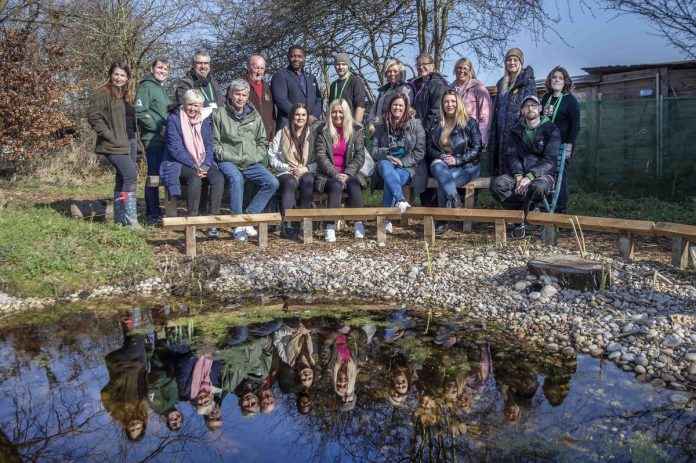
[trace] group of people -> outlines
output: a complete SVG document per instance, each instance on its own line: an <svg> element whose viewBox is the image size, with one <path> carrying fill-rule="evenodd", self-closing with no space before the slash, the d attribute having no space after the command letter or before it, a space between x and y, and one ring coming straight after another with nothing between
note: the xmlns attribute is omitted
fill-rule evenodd
<svg viewBox="0 0 696 463"><path fill-rule="evenodd" d="M178 432L188 419L182 403L189 403L210 431L220 430L223 423L222 402L233 396L242 417L273 413L276 407L276 395L279 391L294 404L299 414L308 414L318 405L342 412L354 409L362 387L369 399L412 412L417 424L432 425L448 415L462 420L475 409L487 408L488 396L503 393L504 403L502 418L511 424L519 420L524 408L528 408L539 387L537 371L523 359L494 363L488 344L476 345L465 342L463 334L443 326L437 329L427 356L413 342L415 322L403 308L391 313L381 329L370 323L356 328L333 318L323 317L307 320L292 317L232 327L219 339L197 340L191 326L153 322L149 311L133 310L119 315L124 344L104 357L110 379L101 391L102 403L114 420L119 423L130 440L137 441L143 439L150 414L158 416L171 431ZM568 394L569 374L555 374L546 375L543 392L551 406L558 406ZM358 377L360 372L370 377L370 386L359 385Z"/></svg>
<svg viewBox="0 0 696 463"><path fill-rule="evenodd" d="M383 189L383 205L404 211L410 207L402 187L409 182L424 206L463 207L456 189L481 175L481 155L486 147L492 195L506 208L530 208L557 186L559 166L567 167L579 129L579 104L570 91L573 83L564 67L553 68L546 81L546 95L539 100L532 68L524 65L524 55L518 48L509 49L504 60L505 74L498 82L495 103L476 75L473 63L465 57L456 62L452 84L436 71L433 58L423 52L416 58L417 77L407 81L404 63L394 58L384 65L384 85L379 88L376 99L367 112L367 92L363 79L351 70L351 58L343 52L335 55L334 65L338 78L330 84L326 111L318 80L304 69L305 51L298 45L288 49L288 66L273 75L269 84L265 79L266 60L257 54L248 58L246 74L232 81L225 93L212 75L209 53L196 51L190 71L175 86L176 101L172 103L164 87L170 70L167 60L157 58L135 92L129 67L121 61L110 66L108 80L91 99L88 118L97 135L96 152L104 155L116 169L115 221L139 229L135 205L137 135L144 145L149 175L159 175L170 195L180 195L182 182L187 188L187 209L189 217L200 214L202 185L209 187L206 208L210 214L219 214L224 189L227 184L230 214L261 213L277 194L281 216L291 208L310 208L313 191L327 193L329 207L340 207L343 192L347 195L346 207L362 207L364 188ZM157 187L145 188L146 221L155 223L161 216ZM564 212L568 203L567 172L564 168L556 211ZM300 224L282 221L280 236L297 239ZM234 237L240 241L257 234L252 226L234 229ZM327 242L336 242L335 228L329 223L324 234ZM363 222L354 222L355 238L365 237ZM437 198L427 187L429 175L437 180ZM437 223L436 234L446 233L446 223ZM219 236L215 228L206 231L211 238ZM367 151L365 139L371 137L371 148Z"/></svg>

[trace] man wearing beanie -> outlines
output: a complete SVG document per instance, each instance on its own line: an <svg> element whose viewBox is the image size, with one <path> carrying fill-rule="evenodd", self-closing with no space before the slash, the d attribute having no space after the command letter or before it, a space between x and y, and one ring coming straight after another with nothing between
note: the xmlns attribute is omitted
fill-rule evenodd
<svg viewBox="0 0 696 463"><path fill-rule="evenodd" d="M329 103L336 99L342 99L346 101L351 109L352 115L355 122L361 124L363 119L366 103L366 89L362 78L350 72L350 60L347 54L338 52L335 56L334 66L339 78L330 84Z"/></svg>

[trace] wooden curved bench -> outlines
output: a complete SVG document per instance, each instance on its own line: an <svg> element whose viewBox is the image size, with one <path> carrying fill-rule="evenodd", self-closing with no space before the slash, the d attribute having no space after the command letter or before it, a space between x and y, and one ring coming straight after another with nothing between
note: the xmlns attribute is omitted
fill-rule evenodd
<svg viewBox="0 0 696 463"><path fill-rule="evenodd" d="M398 208L373 207L366 208L338 208L316 209L294 209L286 211L285 219L290 222L299 221L303 222L303 243L308 244L312 242L313 238L313 221L337 221L341 220L345 221L349 220L356 221L377 221L377 240L380 245L386 244L386 236L385 219L396 220L402 218Z"/></svg>

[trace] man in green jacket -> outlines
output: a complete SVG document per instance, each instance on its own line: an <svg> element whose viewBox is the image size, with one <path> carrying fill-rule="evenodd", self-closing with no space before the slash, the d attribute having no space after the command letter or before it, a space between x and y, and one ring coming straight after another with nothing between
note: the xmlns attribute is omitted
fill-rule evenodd
<svg viewBox="0 0 696 463"><path fill-rule="evenodd" d="M249 103L250 85L245 79L235 79L231 84L227 93L227 100L223 107L214 111L212 116L213 132L213 146L218 167L229 183L228 190L231 214L242 214L244 183L245 178L258 186L259 190L254 196L244 213L256 214L262 211L279 186L277 178L268 171L264 165L268 150L268 140L261 116ZM234 234L236 240L244 241L249 236L256 236L256 231L250 226L236 228Z"/></svg>
<svg viewBox="0 0 696 463"><path fill-rule="evenodd" d="M172 102L164 88L164 84L169 74L169 65L167 60L163 58L156 58L152 63L151 72L145 75L141 81L136 93L136 115L141 132L141 140L146 150L147 176L158 176L165 148L165 131L168 114L168 107ZM161 219L161 214L158 188L146 186L145 191L146 213L146 222L152 224Z"/></svg>

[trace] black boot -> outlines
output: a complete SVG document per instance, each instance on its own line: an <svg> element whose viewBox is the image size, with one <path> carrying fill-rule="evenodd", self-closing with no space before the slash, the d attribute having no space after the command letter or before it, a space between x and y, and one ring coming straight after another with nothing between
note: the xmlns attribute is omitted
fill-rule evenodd
<svg viewBox="0 0 696 463"><path fill-rule="evenodd" d="M298 233L297 229L292 222L288 222L282 221L280 228L280 237L286 239L294 240L298 239Z"/></svg>
<svg viewBox="0 0 696 463"><path fill-rule="evenodd" d="M455 194L447 197L447 201L446 206L448 208L462 208L464 207L460 197L459 194Z"/></svg>
<svg viewBox="0 0 696 463"><path fill-rule="evenodd" d="M446 221L437 221L435 227L435 235L437 236L441 236L445 234L448 229L448 222Z"/></svg>

